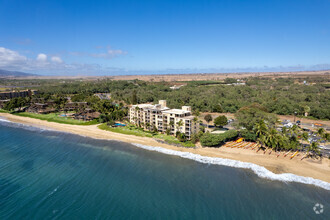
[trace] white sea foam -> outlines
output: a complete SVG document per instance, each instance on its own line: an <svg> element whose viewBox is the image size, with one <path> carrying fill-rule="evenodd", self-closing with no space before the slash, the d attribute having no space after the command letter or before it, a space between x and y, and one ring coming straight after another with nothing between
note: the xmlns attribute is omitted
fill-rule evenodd
<svg viewBox="0 0 330 220"><path fill-rule="evenodd" d="M26 130L37 131L42 131L40 132L47 131L55 131L49 128L36 126L34 125L28 125L23 123L13 122L9 120L5 119L7 118L0 117L0 123L2 123L6 124L6 126L14 127L18 127Z"/></svg>
<svg viewBox="0 0 330 220"><path fill-rule="evenodd" d="M0 122L10 122L10 121L4 118L0 117Z"/></svg>
<svg viewBox="0 0 330 220"><path fill-rule="evenodd" d="M295 175L290 173L276 174L268 170L264 167L251 163L228 159L221 158L217 157L213 157L201 156L201 155L188 152L184 152L167 149L166 148L149 146L135 143L131 143L140 148L145 149L151 151L155 151L169 155L173 155L188 159L197 161L201 163L219 165L227 166L237 168L251 169L252 171L260 177L272 180L276 180L284 182L294 182L313 185L317 186L330 191L330 183L317 179ZM44 128L36 127L14 122L12 122L0 117L0 122L7 122L5 123L20 125L20 127L25 129L32 130L36 130L43 131L47 130L52 132L54 130ZM70 133L68 132L60 132L63 133ZM78 136L83 136L82 134ZM99 139L98 137L94 139Z"/></svg>
<svg viewBox="0 0 330 220"><path fill-rule="evenodd" d="M178 156L184 158L194 160L202 163L227 166L231 167L240 168L250 169L256 174L260 177L272 180L276 180L284 182L294 182L314 185L330 191L330 183L320 180L309 177L305 177L296 175L290 173L276 174L268 170L264 167L251 163L228 159L203 156L196 154L188 152L184 152L172 150L160 147L155 147L138 144L132 144L140 148L146 149L147 150L160 152L165 154Z"/></svg>

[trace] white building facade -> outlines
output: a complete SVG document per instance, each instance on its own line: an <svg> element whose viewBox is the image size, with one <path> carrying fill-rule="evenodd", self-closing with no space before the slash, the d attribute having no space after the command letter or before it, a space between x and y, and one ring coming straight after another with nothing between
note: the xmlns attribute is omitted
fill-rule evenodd
<svg viewBox="0 0 330 220"><path fill-rule="evenodd" d="M130 107L129 115L130 123L131 123L149 130L157 129L158 132L164 133L168 132L172 135L176 135L177 132L184 133L188 140L191 138L192 134L199 132L199 123L194 116L192 116L191 110L191 106L182 106L182 109L171 109L166 106L166 100L160 100L159 103L154 105L150 104L142 104L134 105Z"/></svg>

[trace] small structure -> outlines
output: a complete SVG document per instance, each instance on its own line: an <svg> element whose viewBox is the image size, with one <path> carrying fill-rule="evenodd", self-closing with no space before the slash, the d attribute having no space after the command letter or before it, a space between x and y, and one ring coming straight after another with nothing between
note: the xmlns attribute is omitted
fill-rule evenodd
<svg viewBox="0 0 330 220"><path fill-rule="evenodd" d="M66 103L63 109L65 111L83 110L87 108L88 106L87 102L68 102L70 103Z"/></svg>
<svg viewBox="0 0 330 220"><path fill-rule="evenodd" d="M101 114L98 112L93 111L93 110L88 108L88 109L85 110L75 114L73 114L73 118L77 120L90 121L100 117Z"/></svg>
<svg viewBox="0 0 330 220"><path fill-rule="evenodd" d="M183 86L185 85L173 85L175 86L171 86L170 89L175 90L179 89Z"/></svg>
<svg viewBox="0 0 330 220"><path fill-rule="evenodd" d="M35 103L31 105L31 106L26 109L26 112L41 114L45 114L52 113L56 111L56 109L51 107L47 104L39 103Z"/></svg>

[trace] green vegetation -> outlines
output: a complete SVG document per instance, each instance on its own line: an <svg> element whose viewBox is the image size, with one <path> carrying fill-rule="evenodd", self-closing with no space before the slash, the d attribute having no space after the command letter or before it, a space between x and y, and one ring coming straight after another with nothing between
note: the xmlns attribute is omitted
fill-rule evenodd
<svg viewBox="0 0 330 220"><path fill-rule="evenodd" d="M146 131L145 132L142 128L138 128L134 126L116 127L110 127L105 123L102 124L97 127L103 130L119 133L129 135L133 135L141 137L152 137L154 136L152 132Z"/></svg>
<svg viewBox="0 0 330 220"><path fill-rule="evenodd" d="M6 110L0 109L0 113L10 113L10 112Z"/></svg>
<svg viewBox="0 0 330 220"><path fill-rule="evenodd" d="M164 134L158 134L153 137L156 138L161 139L170 144L180 145L184 147L188 147L188 148L192 147L192 148L196 146L190 141L186 141L182 142L178 140L178 139L173 136L168 135Z"/></svg>
<svg viewBox="0 0 330 220"><path fill-rule="evenodd" d="M91 125L98 124L98 121L96 120L91 121L87 122L85 121L81 121L65 117L59 117L60 113L41 114L37 114L24 112L19 112L21 113L11 113L14 115L33 118L43 120L50 122L54 122L63 124L80 125Z"/></svg>
<svg viewBox="0 0 330 220"><path fill-rule="evenodd" d="M256 141L264 147L269 147L276 151L283 150L295 150L302 149L301 142L298 137L305 140L308 139L308 134L306 138L306 136L297 125L294 125L290 128L283 127L282 131L278 131L276 128L276 124L278 120L274 114L267 113L265 109L261 106L257 104L253 104L246 107L241 108L235 115L238 121L236 125L239 130L240 136L248 140L252 141ZM316 150L316 144L313 144L314 147L311 151L318 154L320 152Z"/></svg>
<svg viewBox="0 0 330 220"><path fill-rule="evenodd" d="M221 145L228 141L230 141L236 139L238 136L238 132L235 130L230 130L226 132L221 134L214 134L208 133L208 132L201 136L200 141L202 145L202 146L211 147L216 147Z"/></svg>
<svg viewBox="0 0 330 220"><path fill-rule="evenodd" d="M184 147L195 147L195 145L190 141L186 141L182 142L177 139L176 137L164 134L160 134L156 132L146 131L133 125L128 125L124 127L110 127L105 123L98 126L100 129L113 132L129 135L133 135L141 137L148 137L153 138L160 139L170 144L180 145Z"/></svg>
<svg viewBox="0 0 330 220"><path fill-rule="evenodd" d="M28 102L29 98L24 98L20 97L18 98L14 98L7 102L5 104L3 108L3 109L8 111L12 111L18 108L19 110L25 106Z"/></svg>
<svg viewBox="0 0 330 220"><path fill-rule="evenodd" d="M204 120L208 123L210 123L212 120L213 119L211 115L210 114L206 114L204 117Z"/></svg>
<svg viewBox="0 0 330 220"><path fill-rule="evenodd" d="M235 116L238 121L235 126L239 129L247 129L248 131L252 131L256 123L262 120L263 120L267 121L268 125L273 128L274 128L276 123L278 120L276 116L276 115L268 113L265 108L258 104L254 104L244 107L242 107L235 115Z"/></svg>
<svg viewBox="0 0 330 220"><path fill-rule="evenodd" d="M226 116L222 115L223 116L218 116L218 117L214 119L214 125L217 126L218 126L222 127L228 124L228 120Z"/></svg>
<svg viewBox="0 0 330 220"><path fill-rule="evenodd" d="M296 111L299 118L305 115L305 110L309 110L308 115L313 118L330 120L330 102L329 77L311 76L302 78L265 78L259 77L241 78L247 84L238 86L223 84L226 82L234 82L234 79L227 78L225 82L219 81L200 81L186 82L186 85L177 90L170 90L171 83L165 82L148 82L136 80L126 81L114 81L110 79L86 80L87 79L43 80L8 80L0 79L0 85L7 86L25 86L25 88L38 89L40 93L39 97L47 98L53 95L64 96L71 95L75 96L74 101L86 101L92 103L94 102L92 97L94 93L111 93L112 101L121 102L127 104L151 102L156 102L161 99L166 99L167 103L170 108L179 108L184 105L190 105L195 112L226 112L235 113L243 107L248 106L252 103L257 103L271 113L283 115L293 115ZM307 81L310 85L304 85L302 81Z"/></svg>

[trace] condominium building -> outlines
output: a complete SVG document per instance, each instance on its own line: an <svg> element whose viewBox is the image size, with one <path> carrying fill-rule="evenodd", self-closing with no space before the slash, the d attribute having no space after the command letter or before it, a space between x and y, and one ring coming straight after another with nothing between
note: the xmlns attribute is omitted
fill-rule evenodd
<svg viewBox="0 0 330 220"><path fill-rule="evenodd" d="M188 139L190 139L192 134L199 132L199 123L197 123L191 113L191 106L182 106L182 109L171 109L166 106L166 100L160 100L159 103L154 105L150 104L140 104L131 106L129 113L130 122L146 129L152 129L156 128L160 132L164 133L168 130L170 134L175 135L178 131L185 134Z"/></svg>
<svg viewBox="0 0 330 220"><path fill-rule="evenodd" d="M0 100L5 100L15 98L22 97L26 97L30 96L35 95L38 93L36 90L23 90L21 91L12 91L4 92L0 92Z"/></svg>

